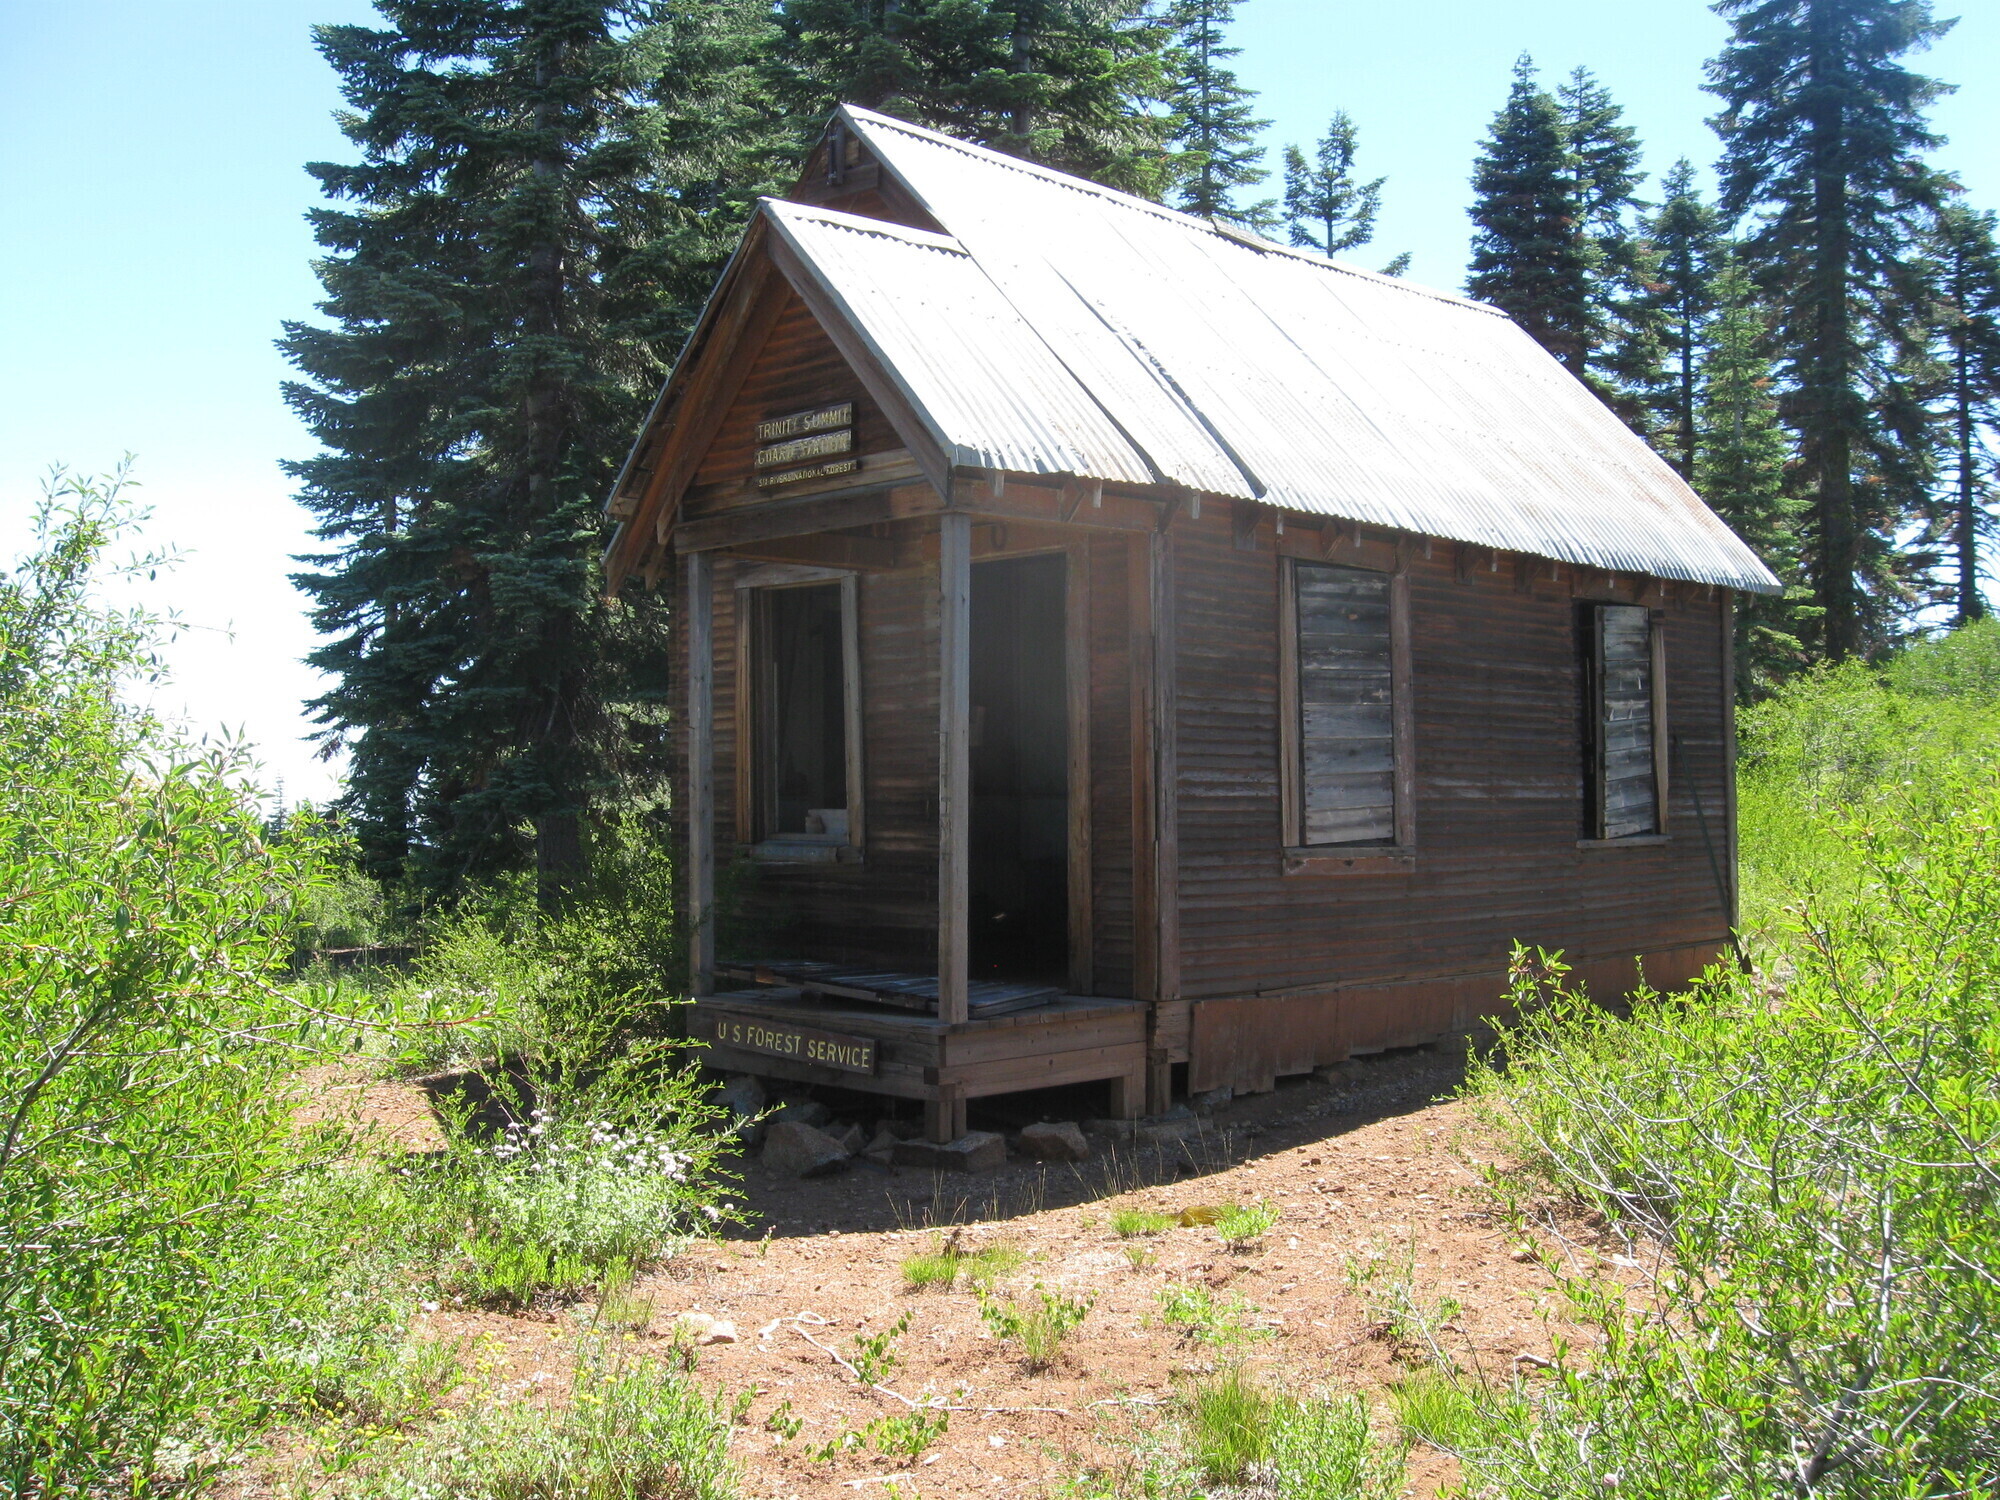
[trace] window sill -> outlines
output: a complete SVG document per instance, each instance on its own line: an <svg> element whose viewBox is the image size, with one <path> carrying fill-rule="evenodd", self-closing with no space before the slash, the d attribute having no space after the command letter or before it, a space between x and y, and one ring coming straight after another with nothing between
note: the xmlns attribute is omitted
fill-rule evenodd
<svg viewBox="0 0 2000 1500"><path fill-rule="evenodd" d="M762 864L795 865L848 865L861 863L862 849L832 839L803 835L794 837L777 837L744 847L744 855L754 862Z"/></svg>
<svg viewBox="0 0 2000 1500"><path fill-rule="evenodd" d="M1580 839L1575 842L1578 849L1608 849L1662 845L1672 842L1672 836L1665 834L1644 834L1611 839Z"/></svg>
<svg viewBox="0 0 2000 1500"><path fill-rule="evenodd" d="M1416 866L1416 850L1410 847L1365 847L1344 849L1332 845L1286 848L1281 852L1284 875L1319 876L1384 874L1389 875L1412 873Z"/></svg>

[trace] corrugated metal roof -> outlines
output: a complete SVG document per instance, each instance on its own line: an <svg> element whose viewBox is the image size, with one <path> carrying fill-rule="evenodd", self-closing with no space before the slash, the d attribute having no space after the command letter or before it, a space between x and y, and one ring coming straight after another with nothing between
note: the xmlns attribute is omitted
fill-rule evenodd
<svg viewBox="0 0 2000 1500"><path fill-rule="evenodd" d="M953 240L904 226L767 199L762 210L864 340L955 466L1034 474L1071 474L1137 484L1156 483L1156 474L966 251Z"/></svg>
<svg viewBox="0 0 2000 1500"><path fill-rule="evenodd" d="M1273 245L1256 247L1199 219L850 106L847 124L952 238L776 203L766 209L906 383L913 401L968 466L1121 479L1140 473L1202 491L1596 567L1770 593L1779 581L1660 458L1524 332L1489 307Z"/></svg>

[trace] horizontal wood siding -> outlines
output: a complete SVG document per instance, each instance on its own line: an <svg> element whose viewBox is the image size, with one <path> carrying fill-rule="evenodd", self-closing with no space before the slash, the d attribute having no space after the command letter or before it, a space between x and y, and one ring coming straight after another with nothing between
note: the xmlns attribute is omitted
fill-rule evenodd
<svg viewBox="0 0 2000 1500"><path fill-rule="evenodd" d="M1133 876L1129 610L1127 549L1145 546L1142 540L1093 533L1086 542L1089 588L1091 663L1090 686L1090 761L1092 792L1093 991L1101 996L1133 996Z"/></svg>
<svg viewBox="0 0 2000 1500"><path fill-rule="evenodd" d="M783 486L760 490L754 485L755 427L761 421L848 400L855 404L853 457L899 451L901 439L799 299L788 291L785 305L695 476L683 513L689 519L785 498L789 491Z"/></svg>
<svg viewBox="0 0 2000 1500"><path fill-rule="evenodd" d="M1232 1040L1228 1009L1200 1001L1268 997L1253 1010L1285 1037L1285 1072L1368 1048L1414 1042L1467 1023L1496 995L1515 941L1561 949L1602 976L1631 977L1631 956L1712 955L1726 938L1726 916L1694 806L1698 794L1726 871L1721 602L1695 586L1676 589L1547 566L1457 569L1455 549L1409 547L1416 850L1412 868L1329 875L1285 875L1282 865L1278 701L1279 560L1268 525L1255 551L1237 545L1226 513L1199 521L1177 520L1181 992L1195 1001L1193 1086L1252 1085L1270 1070L1264 1042ZM1669 782L1668 841L1617 848L1578 848L1586 813L1576 599L1655 606L1663 615L1668 731L1678 746Z"/></svg>

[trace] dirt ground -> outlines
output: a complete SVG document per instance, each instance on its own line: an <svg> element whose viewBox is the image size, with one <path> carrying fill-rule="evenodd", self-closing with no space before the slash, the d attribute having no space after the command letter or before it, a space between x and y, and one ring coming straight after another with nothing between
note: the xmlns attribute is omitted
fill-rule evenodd
<svg viewBox="0 0 2000 1500"><path fill-rule="evenodd" d="M1177 1382L1213 1366L1217 1353L1161 1324L1159 1294L1168 1284L1197 1285L1250 1305L1243 1317L1265 1335L1246 1345L1248 1362L1282 1389L1381 1392L1408 1371L1378 1306L1355 1288L1355 1268L1408 1269L1418 1298L1459 1304L1444 1331L1460 1360L1500 1379L1549 1355L1551 1280L1487 1210L1475 1177L1485 1144L1451 1094L1461 1075L1451 1055L1420 1050L1351 1062L1324 1079L1298 1079L1179 1124L1182 1140L1140 1144L1093 1137L1093 1160L1058 1167L1017 1160L984 1177L952 1177L878 1167L861 1159L846 1175L811 1181L781 1179L748 1162L739 1194L748 1222L639 1280L633 1292L651 1305L651 1325L631 1337L631 1352L672 1356L676 1318L697 1312L733 1323L737 1339L695 1353L703 1386L748 1399L733 1445L748 1496L778 1500L855 1493L934 1497L1042 1496L1087 1466L1119 1467L1170 1407ZM907 1291L900 1268L907 1257L934 1247L949 1226L968 1250L1001 1243L1026 1257L1005 1287L1018 1294L1039 1285L1095 1300L1050 1370L1028 1374L1016 1346L991 1337L971 1291ZM442 1310L425 1316L424 1335L462 1343L501 1399L552 1400L565 1388L588 1307L510 1315ZM866 1450L817 1459L806 1452L908 1407L894 1396L864 1389L840 1360L907 1314L889 1387L906 1398L948 1397L950 1428L914 1466ZM1109 1211L1125 1205L1169 1211L1262 1200L1280 1210L1276 1226L1247 1254L1228 1250L1212 1227L1176 1227L1145 1242L1118 1238ZM430 1126L417 1089L376 1083L328 1107L344 1116L357 1101L365 1117L421 1149ZM1432 1496L1455 1477L1451 1461L1420 1446L1411 1453L1412 1495ZM789 1439L772 1429L774 1415L804 1424ZM1151 1263L1134 1266L1126 1247L1145 1244Z"/></svg>

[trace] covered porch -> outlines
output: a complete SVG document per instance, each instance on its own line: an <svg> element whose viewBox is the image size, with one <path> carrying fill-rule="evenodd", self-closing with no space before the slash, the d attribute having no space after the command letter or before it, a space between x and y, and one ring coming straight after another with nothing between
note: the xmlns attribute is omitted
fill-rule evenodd
<svg viewBox="0 0 2000 1500"><path fill-rule="evenodd" d="M1026 650L1054 648L1055 676L1022 687L1038 696L1045 731L1043 779L1056 778L1033 849L994 835L990 769L982 791L973 763L984 720L989 760L1006 713L993 708L992 665L975 663L974 567L995 553L990 519L976 546L973 514L946 508L923 521L922 547L905 550L892 587L933 593L936 700L936 857L934 963L851 943L843 953L795 942L792 960L717 950L718 829L736 823L738 850L777 869L779 879L846 882L858 894L872 887L860 748L875 701L865 699L858 577L832 568L749 573L733 558L731 579L717 580L718 549L687 549L681 558L686 679L686 820L693 1011L689 1029L715 1067L923 1102L927 1137L946 1142L965 1133L967 1101L1006 1093L1104 1081L1112 1117L1136 1118L1147 1103L1151 1007L1133 999L1089 994L1093 945L1088 604L1078 558L1056 546L1025 549L1054 566L1053 619ZM782 686L760 680L745 638L758 628L774 636L786 617L752 610L744 578L766 585L818 586L832 610L836 584L847 623L829 628L839 641L841 701L812 711L850 751L815 783L823 805L801 815L759 788L772 750L756 741L754 719ZM1007 915L1035 930L1011 938L1005 962L994 957L995 859L1019 859ZM717 807L717 661L730 668L724 729L726 808ZM715 619L718 585L733 614L719 643ZM980 624L989 657L997 632L990 614ZM974 707L975 678L989 703Z"/></svg>

